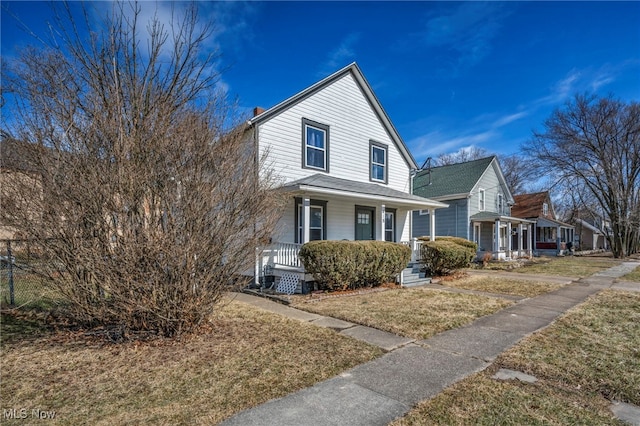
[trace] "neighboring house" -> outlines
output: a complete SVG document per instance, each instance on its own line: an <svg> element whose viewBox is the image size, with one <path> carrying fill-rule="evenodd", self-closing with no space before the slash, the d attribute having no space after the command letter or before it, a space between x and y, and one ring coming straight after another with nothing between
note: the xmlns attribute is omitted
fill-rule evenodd
<svg viewBox="0 0 640 426"><path fill-rule="evenodd" d="M14 192L21 187L29 188L37 194L41 195L42 185L42 174L34 167L25 154L29 152L29 149L25 149L26 144L13 139L5 138L0 141L0 208L4 210L4 213L9 212L13 209L23 209L24 212L30 210L29 195ZM18 231L9 224L4 222L3 214L0 214L0 240L19 239L22 237ZM37 217L42 213L37 211L30 211L32 217Z"/></svg>
<svg viewBox="0 0 640 426"><path fill-rule="evenodd" d="M248 136L260 156L268 152L267 162L282 181L281 189L288 191L290 197L272 244L259 259L254 272L256 279L262 276L266 266L275 276L286 271L302 272L297 255L302 244L312 240L382 240L409 243L411 235L411 212L419 209L432 211L447 205L411 193L411 170L418 168L415 161L356 63L352 64L340 70L267 110L255 109L253 118L249 119Z"/></svg>
<svg viewBox="0 0 640 426"><path fill-rule="evenodd" d="M570 247L567 247L567 242L573 244L574 238L574 226L557 220L550 196L548 191L535 193L518 195L514 196L515 204L512 209L512 215L518 217L524 218L535 221L536 225L534 247L537 252L550 254L561 254Z"/></svg>
<svg viewBox="0 0 640 426"><path fill-rule="evenodd" d="M579 250L598 250L602 249L609 250L607 235L611 235L612 230L608 221L601 219L594 219L595 215L588 212L573 212L570 220L575 226L575 239Z"/></svg>
<svg viewBox="0 0 640 426"><path fill-rule="evenodd" d="M450 206L435 211L435 234L441 236L457 236L476 242L478 246L478 258L482 258L488 252L495 259L506 259L531 255L531 233L533 221L514 217L511 213L511 207L514 202L496 156L491 156L486 158L455 164L433 167L420 171L414 176L412 193L446 203ZM428 231L433 225L433 211L418 211L413 213L413 237L428 235Z"/></svg>

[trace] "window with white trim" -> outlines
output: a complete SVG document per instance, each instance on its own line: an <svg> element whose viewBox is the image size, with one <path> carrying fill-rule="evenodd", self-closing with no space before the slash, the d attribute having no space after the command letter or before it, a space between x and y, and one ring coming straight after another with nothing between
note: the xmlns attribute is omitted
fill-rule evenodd
<svg viewBox="0 0 640 426"><path fill-rule="evenodd" d="M314 122L310 120L303 119L303 168L310 168L325 171L329 171L328 163L329 161L329 126Z"/></svg>
<svg viewBox="0 0 640 426"><path fill-rule="evenodd" d="M370 181L387 183L387 146L371 141L370 142Z"/></svg>
<svg viewBox="0 0 640 426"><path fill-rule="evenodd" d="M504 210L503 200L503 196L502 194L498 194L497 197L497 212L501 214L504 214L503 208Z"/></svg>
<svg viewBox="0 0 640 426"><path fill-rule="evenodd" d="M385 213L385 241L389 241L394 242L395 240L395 210L386 210Z"/></svg>
<svg viewBox="0 0 640 426"><path fill-rule="evenodd" d="M425 215L429 215L430 214L430 210L428 209L420 209L419 211L419 215L421 216Z"/></svg>
<svg viewBox="0 0 640 426"><path fill-rule="evenodd" d="M543 215L546 216L548 215L548 205L547 203L543 203Z"/></svg>
<svg viewBox="0 0 640 426"><path fill-rule="evenodd" d="M479 189L479 207L478 205L479 211L484 211L485 209L485 190L483 189Z"/></svg>

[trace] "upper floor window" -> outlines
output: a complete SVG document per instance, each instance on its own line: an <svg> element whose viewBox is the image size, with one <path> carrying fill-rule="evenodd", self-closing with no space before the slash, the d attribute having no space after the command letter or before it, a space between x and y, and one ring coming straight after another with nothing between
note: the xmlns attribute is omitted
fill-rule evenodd
<svg viewBox="0 0 640 426"><path fill-rule="evenodd" d="M484 211L485 209L485 190L483 189L479 189L479 211Z"/></svg>
<svg viewBox="0 0 640 426"><path fill-rule="evenodd" d="M387 183L387 146L371 141L370 144L370 180L380 182Z"/></svg>
<svg viewBox="0 0 640 426"><path fill-rule="evenodd" d="M328 164L329 160L329 126L314 122L310 120L302 119L303 129L303 168L311 168L329 172Z"/></svg>
<svg viewBox="0 0 640 426"><path fill-rule="evenodd" d="M543 203L543 215L546 216L548 215L548 205L547 203Z"/></svg>
<svg viewBox="0 0 640 426"><path fill-rule="evenodd" d="M500 214L504 214L504 207L503 196L502 194L498 194L497 197L497 212Z"/></svg>

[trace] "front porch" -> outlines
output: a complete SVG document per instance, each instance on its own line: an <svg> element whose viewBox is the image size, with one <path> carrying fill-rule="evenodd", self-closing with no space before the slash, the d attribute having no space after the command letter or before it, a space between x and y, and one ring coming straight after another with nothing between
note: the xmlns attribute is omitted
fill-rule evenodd
<svg viewBox="0 0 640 426"><path fill-rule="evenodd" d="M487 253L491 253L491 259L498 260L510 260L525 257L531 257L533 254L533 233L534 221L486 212L482 212L475 215L471 216L471 223L473 240L478 246L477 259L482 260Z"/></svg>

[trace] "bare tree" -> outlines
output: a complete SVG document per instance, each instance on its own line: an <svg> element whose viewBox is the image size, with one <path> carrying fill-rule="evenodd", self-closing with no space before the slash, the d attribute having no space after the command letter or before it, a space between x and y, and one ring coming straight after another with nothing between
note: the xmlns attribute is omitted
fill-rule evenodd
<svg viewBox="0 0 640 426"><path fill-rule="evenodd" d="M519 154L514 154L507 156L500 157L501 170L502 169L506 182L512 194L514 195L524 193L530 188L532 177L532 169L527 163L527 159L523 156Z"/></svg>
<svg viewBox="0 0 640 426"><path fill-rule="evenodd" d="M574 191L585 192L576 199L595 201L598 207L611 222L612 231L607 237L615 257L622 257L638 251L640 240L640 104L636 102L625 103L611 97L599 98L594 96L578 95L561 110L556 110L546 122L544 132L534 132L533 141L522 149L533 159L539 173L549 176L554 184L572 187Z"/></svg>
<svg viewBox="0 0 640 426"><path fill-rule="evenodd" d="M485 149L473 146L463 148L453 153L443 153L438 156L435 162L435 166L440 166L461 163L470 161L486 157L490 155Z"/></svg>
<svg viewBox="0 0 640 426"><path fill-rule="evenodd" d="M147 23L140 22L141 7L135 3L115 3L104 32L97 32L85 21L90 39L83 39L68 7L62 11L59 32L65 37L61 47L25 51L6 75L7 90L14 102L3 107L11 117L2 131L23 142L21 154L39 174L40 185L28 179L14 179L3 191L3 197L21 197L20 208L3 209L1 220L40 244L49 260L38 271L49 279L69 303L67 312L75 321L117 327L118 334L144 331L171 337L188 331L205 320L242 271L251 270L256 248L266 243L280 215L279 196L271 190L271 176L246 140L243 125L234 125L233 106L214 86L220 75L212 71L215 57L204 44L210 28L199 26L194 4L167 28L155 18ZM148 43L140 42L146 24Z"/></svg>

